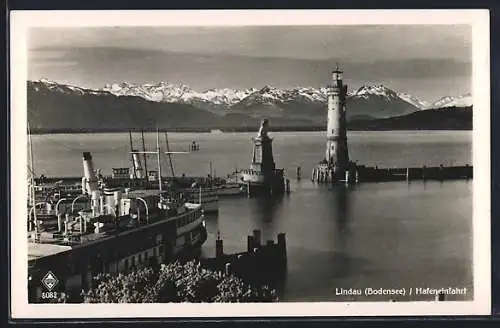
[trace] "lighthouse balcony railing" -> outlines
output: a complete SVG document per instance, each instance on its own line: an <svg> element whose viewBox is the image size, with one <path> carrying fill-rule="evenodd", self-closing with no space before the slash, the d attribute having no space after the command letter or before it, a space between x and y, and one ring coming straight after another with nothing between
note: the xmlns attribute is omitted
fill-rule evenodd
<svg viewBox="0 0 500 328"><path fill-rule="evenodd" d="M329 84L328 83L327 88L331 90L334 89L338 90L340 93L340 85L333 84Z"/></svg>

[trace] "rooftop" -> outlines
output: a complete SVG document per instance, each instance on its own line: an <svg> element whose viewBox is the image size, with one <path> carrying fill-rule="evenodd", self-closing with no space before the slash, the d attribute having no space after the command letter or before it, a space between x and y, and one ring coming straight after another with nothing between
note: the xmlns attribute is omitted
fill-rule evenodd
<svg viewBox="0 0 500 328"><path fill-rule="evenodd" d="M70 250L71 246L43 243L38 243L28 242L28 261L40 258L46 256L52 255L66 251Z"/></svg>

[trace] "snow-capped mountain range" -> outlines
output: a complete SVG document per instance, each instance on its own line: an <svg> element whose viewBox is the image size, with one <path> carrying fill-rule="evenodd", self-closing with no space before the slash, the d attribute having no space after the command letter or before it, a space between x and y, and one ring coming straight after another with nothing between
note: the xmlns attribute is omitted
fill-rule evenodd
<svg viewBox="0 0 500 328"><path fill-rule="evenodd" d="M42 79L38 81L30 81L33 91L54 91L66 94L87 95L99 95L130 96L139 97L151 102L164 103L185 104L206 110L218 115L225 115L231 113L245 114L255 117L260 115L281 116L286 112L290 115L306 116L313 114L324 116L324 107L327 102L328 88L297 87L286 89L277 88L267 85L260 89L251 88L247 89L238 89L222 88L197 91L184 84L174 84L165 82L142 84L124 83L107 84L101 89L87 89ZM457 97L446 96L433 103L427 102L407 93L394 91L382 85L364 85L357 89L351 89L348 93L348 117L364 117L381 118L408 114L415 111L434 108L451 107L467 107L472 105L471 93Z"/></svg>
<svg viewBox="0 0 500 328"><path fill-rule="evenodd" d="M465 107L472 106L472 96L470 92L466 94L458 97L454 97L446 96L440 99L433 103L431 107L434 108L451 107L455 106L456 107Z"/></svg>
<svg viewBox="0 0 500 328"><path fill-rule="evenodd" d="M167 129L180 127L215 128L254 127L264 117L271 118L274 125L282 127L316 127L325 125L328 91L326 87L319 88L299 87L284 89L268 86L258 89L212 89L200 92L182 84L177 85L164 82L153 84L136 85L128 83L110 84L101 89L88 89L47 80L27 81L28 101L28 112L34 128L54 130L61 129L91 130L96 129L128 129L140 126L154 129L158 124ZM430 104L406 93L400 93L381 85L364 85L357 89L350 90L347 99L347 123L366 122L361 128L375 129L374 124L382 124L387 129L457 129L470 127L470 120L472 100L470 94L458 97L443 97L434 103ZM444 107L450 109L435 111L431 109Z"/></svg>
<svg viewBox="0 0 500 328"><path fill-rule="evenodd" d="M150 101L176 103L189 103L198 101L203 102L209 102L218 105L230 105L237 102L246 97L250 94L256 91L256 89L248 89L244 90L224 88L220 89L211 89L201 92L196 91L184 84L173 84L166 82L161 82L154 84L147 84L139 85L125 82L118 84L106 84L102 90L118 96L138 96Z"/></svg>
<svg viewBox="0 0 500 328"><path fill-rule="evenodd" d="M184 84L172 84L165 82L161 82L154 84L133 84L125 82L118 84L106 84L102 90L118 96L138 96L147 100L159 102L182 103L205 102L229 107L251 96L257 101L270 103L285 102L300 100L306 102L327 102L328 88L297 87L288 89L275 88L267 85L260 89L253 88L245 89L232 89L228 88L212 89L200 92L195 90ZM470 93L459 97L446 96L433 103L428 102L404 92L397 92L382 85L364 85L359 88L348 92L348 97L367 99L372 96L376 96L384 98L388 101L400 99L419 109L424 109L455 106L460 107L472 106L472 98Z"/></svg>
<svg viewBox="0 0 500 328"><path fill-rule="evenodd" d="M77 94L82 95L89 94L98 95L107 94L107 92L101 90L87 89L75 86L60 83L52 81L45 79L41 79L37 81L28 81L28 86L32 86L33 90L38 92L47 91L53 91L65 94Z"/></svg>

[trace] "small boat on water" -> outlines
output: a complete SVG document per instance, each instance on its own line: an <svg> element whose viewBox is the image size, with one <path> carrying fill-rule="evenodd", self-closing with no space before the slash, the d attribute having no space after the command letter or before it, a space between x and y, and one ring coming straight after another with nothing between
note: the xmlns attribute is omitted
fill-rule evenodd
<svg viewBox="0 0 500 328"><path fill-rule="evenodd" d="M201 202L205 210L212 211L216 211L215 207L216 205L218 211L218 197L246 195L246 185L239 182L229 179L215 178L210 176L205 178L196 177L188 178L190 177L174 178L174 185L181 190L185 191L189 191L189 195L191 195L192 199L198 201L201 197ZM201 189L201 196L200 193L200 187Z"/></svg>
<svg viewBox="0 0 500 328"><path fill-rule="evenodd" d="M225 183L219 186L217 191L219 196L238 196L246 194L245 187L246 186L238 183Z"/></svg>
<svg viewBox="0 0 500 328"><path fill-rule="evenodd" d="M180 189L181 192L186 195L186 198L191 202L200 204L205 213L213 213L219 211L219 195L217 187L201 187L201 186L197 188L195 187L183 189Z"/></svg>

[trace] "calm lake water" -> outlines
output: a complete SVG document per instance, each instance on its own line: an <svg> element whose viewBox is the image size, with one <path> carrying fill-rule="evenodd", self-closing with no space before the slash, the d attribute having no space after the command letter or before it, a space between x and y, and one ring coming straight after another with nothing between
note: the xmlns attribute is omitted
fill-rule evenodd
<svg viewBox="0 0 500 328"><path fill-rule="evenodd" d="M473 295L472 258L472 182L463 181L437 182L396 182L363 184L349 188L311 184L309 177L314 166L324 155L325 134L319 132L272 133L276 166L286 168L291 180L291 194L279 200L247 199L220 199L220 214L208 219L209 238L202 250L207 255L214 255L216 234L220 230L226 252L246 250L246 237L254 229L262 229L263 240L275 239L278 233L285 232L287 236L288 256L288 273L283 297L283 301L336 301L355 300L374 301L392 298L404 300L432 300L433 296L390 297L386 296L343 296L335 294L338 288L445 288L450 287L467 288L467 295L449 296L450 300L471 300ZM362 164L382 167L448 165L472 164L472 131L427 131L423 132L353 132L348 134L350 158ZM35 135L33 141L35 172L49 176L81 176L83 171L81 157L83 151L91 151L95 165L108 175L113 167L129 167L129 134L110 134ZM174 156L175 174L204 175L209 173L210 161L217 176L223 176L238 168L248 167L251 158L253 133L227 133L221 134L169 133L169 142L172 151L185 151L193 140L200 144L200 151ZM146 134L146 146L155 147L156 134ZM298 166L302 167L303 179L296 182L295 171ZM139 133L133 137L137 148L141 145ZM166 160L162 171L171 174ZM159 141L165 144L164 135ZM151 157L149 167L155 162Z"/></svg>

